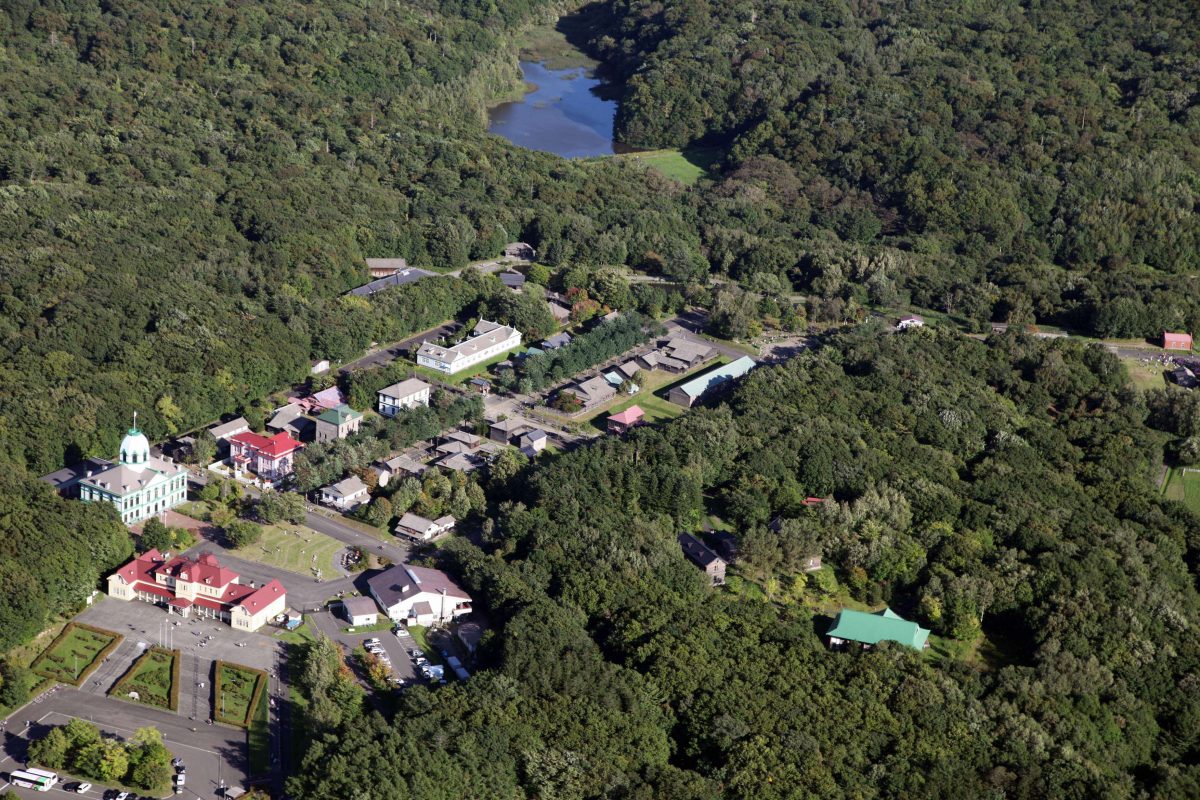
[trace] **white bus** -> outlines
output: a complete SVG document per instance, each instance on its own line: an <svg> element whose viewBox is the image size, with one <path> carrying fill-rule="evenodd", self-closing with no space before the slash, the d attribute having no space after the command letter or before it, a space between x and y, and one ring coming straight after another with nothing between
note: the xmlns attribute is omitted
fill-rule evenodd
<svg viewBox="0 0 1200 800"><path fill-rule="evenodd" d="M18 787L34 789L41 792L49 791L57 780L53 773L40 774L30 771L13 770L9 776L9 782ZM44 772L40 770L36 772Z"/></svg>
<svg viewBox="0 0 1200 800"><path fill-rule="evenodd" d="M26 771L30 773L50 780L52 786L56 784L59 780L59 776L54 772L38 768L28 768Z"/></svg>

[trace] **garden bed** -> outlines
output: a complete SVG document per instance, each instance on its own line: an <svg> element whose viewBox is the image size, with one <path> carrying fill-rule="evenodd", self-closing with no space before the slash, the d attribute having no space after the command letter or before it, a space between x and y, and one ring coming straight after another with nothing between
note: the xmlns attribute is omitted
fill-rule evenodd
<svg viewBox="0 0 1200 800"><path fill-rule="evenodd" d="M267 688L268 677L265 671L217 660L215 664L213 719L218 722L244 728L250 728L258 702L262 701Z"/></svg>
<svg viewBox="0 0 1200 800"><path fill-rule="evenodd" d="M117 633L83 624L72 622L67 625L30 668L36 674L75 686L81 685L87 678L121 643L124 637Z"/></svg>
<svg viewBox="0 0 1200 800"><path fill-rule="evenodd" d="M153 647L146 650L112 688L109 692L110 696L174 711L178 710L178 700L180 688L180 651ZM139 695L135 698L129 696L132 691Z"/></svg>

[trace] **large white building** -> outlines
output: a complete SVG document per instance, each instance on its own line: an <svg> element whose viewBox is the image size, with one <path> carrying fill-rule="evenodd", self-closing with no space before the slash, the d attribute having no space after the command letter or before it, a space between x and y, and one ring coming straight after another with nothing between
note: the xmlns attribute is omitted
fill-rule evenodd
<svg viewBox="0 0 1200 800"><path fill-rule="evenodd" d="M471 612L471 597L445 573L439 570L408 565L396 565L370 578L368 584L370 593L393 621L426 626L438 623L444 623Z"/></svg>
<svg viewBox="0 0 1200 800"><path fill-rule="evenodd" d="M480 320L472 332L471 336L458 344L448 347L442 347L428 342L421 345L417 353L417 364L452 375L517 347L521 344L521 333L514 328L486 320Z"/></svg>
<svg viewBox="0 0 1200 800"><path fill-rule="evenodd" d="M137 427L135 414L135 426L129 429L120 446L119 462L97 470L90 470L79 481L80 499L90 502L105 501L115 504L125 524L133 524L159 514L186 501L187 473L183 467L169 460L152 456L148 439Z"/></svg>
<svg viewBox="0 0 1200 800"><path fill-rule="evenodd" d="M393 417L399 410L418 406L429 406L431 389L429 384L418 379L411 378L379 390L378 395L378 410L381 415L387 417Z"/></svg>

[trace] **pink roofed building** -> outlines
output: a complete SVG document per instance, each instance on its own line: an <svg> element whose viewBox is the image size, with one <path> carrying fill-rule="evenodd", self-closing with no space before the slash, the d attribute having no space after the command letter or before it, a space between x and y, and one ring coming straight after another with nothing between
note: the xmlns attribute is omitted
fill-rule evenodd
<svg viewBox="0 0 1200 800"><path fill-rule="evenodd" d="M607 419L607 429L609 433L616 434L622 434L627 432L634 427L644 422L644 412L638 405L633 405L623 411L610 415Z"/></svg>
<svg viewBox="0 0 1200 800"><path fill-rule="evenodd" d="M256 631L286 608L286 590L277 579L261 586L242 583L237 572L221 565L214 554L203 554L195 559L179 556L171 557L152 548L111 574L108 579L108 594L115 599L148 602L166 608L169 613L221 620L240 630Z"/></svg>
<svg viewBox="0 0 1200 800"><path fill-rule="evenodd" d="M1193 338L1191 334L1180 332L1163 332L1163 348L1169 350L1176 350L1191 351L1193 347Z"/></svg>
<svg viewBox="0 0 1200 800"><path fill-rule="evenodd" d="M244 432L228 438L231 453L230 460L236 470L247 470L270 482L276 482L284 479L292 474L294 453L304 446L300 442L294 439L286 432L281 432L269 437L251 432Z"/></svg>

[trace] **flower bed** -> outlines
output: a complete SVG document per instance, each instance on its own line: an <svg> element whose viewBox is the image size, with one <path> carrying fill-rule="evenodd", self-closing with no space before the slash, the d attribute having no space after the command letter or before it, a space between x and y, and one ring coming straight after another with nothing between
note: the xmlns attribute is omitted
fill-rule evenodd
<svg viewBox="0 0 1200 800"><path fill-rule="evenodd" d="M119 645L123 639L121 634L84 624L72 622L67 625L59 635L31 666L32 672L74 686L80 686L87 678Z"/></svg>
<svg viewBox="0 0 1200 800"><path fill-rule="evenodd" d="M142 654L109 692L111 696L175 711L178 707L180 676L180 651L151 647ZM130 697L132 691L139 695L135 698Z"/></svg>
<svg viewBox="0 0 1200 800"><path fill-rule="evenodd" d="M249 727L252 721L255 709L267 687L268 677L265 671L217 660L215 667L213 720L219 722L245 728Z"/></svg>

